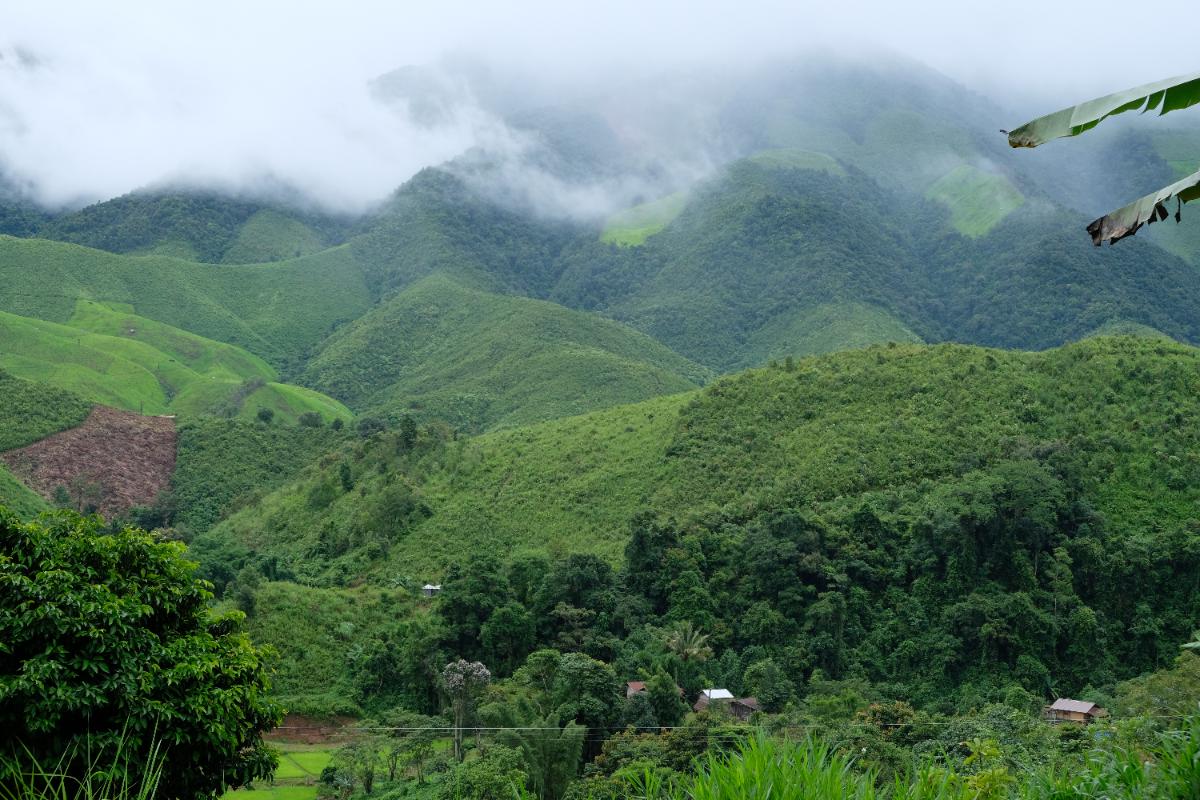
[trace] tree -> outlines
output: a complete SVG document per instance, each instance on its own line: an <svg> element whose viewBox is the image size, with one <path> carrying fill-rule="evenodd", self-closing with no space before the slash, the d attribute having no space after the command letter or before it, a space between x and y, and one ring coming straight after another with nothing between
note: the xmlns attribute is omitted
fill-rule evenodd
<svg viewBox="0 0 1200 800"><path fill-rule="evenodd" d="M387 773L389 782L394 782L401 765L412 767L416 774L418 785L424 785L424 765L433 753L433 745L444 729L445 722L439 718L432 717L398 708L385 714L380 721L386 729L386 735L381 741L379 747Z"/></svg>
<svg viewBox="0 0 1200 800"><path fill-rule="evenodd" d="M518 603L509 603L495 611L481 627L480 636L485 657L503 674L509 674L518 667L533 648L535 639L535 621L526 609Z"/></svg>
<svg viewBox="0 0 1200 800"><path fill-rule="evenodd" d="M322 424L322 418L319 413L312 411L301 413L298 418L298 424L303 427L319 428Z"/></svg>
<svg viewBox="0 0 1200 800"><path fill-rule="evenodd" d="M500 742L521 752L530 787L540 800L560 800L575 776L583 748L586 729L572 721L561 727L553 716L535 721L531 725L507 731L500 737Z"/></svg>
<svg viewBox="0 0 1200 800"><path fill-rule="evenodd" d="M260 407L256 415L258 420L266 424L270 424L273 420L275 414L274 410L268 407Z"/></svg>
<svg viewBox="0 0 1200 800"><path fill-rule="evenodd" d="M677 625L669 631L665 639L665 644L668 650L683 662L703 662L712 656L712 650L707 644L708 636L689 622L685 621Z"/></svg>
<svg viewBox="0 0 1200 800"><path fill-rule="evenodd" d="M386 745L375 736L361 740L352 742L339 750L335 756L335 763L351 774L362 787L365 795L372 795L377 770L381 763L381 753Z"/></svg>
<svg viewBox="0 0 1200 800"><path fill-rule="evenodd" d="M746 669L743 681L745 687L759 702L764 711L773 713L781 710L794 695L795 691L794 684L774 660L769 658L757 662Z"/></svg>
<svg viewBox="0 0 1200 800"><path fill-rule="evenodd" d="M183 544L162 541L138 529L103 530L98 520L63 512L26 525L0 509L0 729L41 765L87 753L95 764L121 754L121 765L129 775L143 775L156 743L163 749L160 797L205 798L273 774L277 761L260 737L282 720L282 709L270 699L266 653L254 647L242 629L244 617L240 612L211 613L209 584L195 579L196 565L183 558Z"/></svg>
<svg viewBox="0 0 1200 800"><path fill-rule="evenodd" d="M416 443L418 430L415 421L409 415L404 415L400 420L398 426L398 436L397 443L398 447L401 452L407 452L412 450Z"/></svg>
<svg viewBox="0 0 1200 800"><path fill-rule="evenodd" d="M1192 633L1191 638L1194 640L1180 646L1182 649L1196 651L1200 652L1200 628Z"/></svg>
<svg viewBox="0 0 1200 800"><path fill-rule="evenodd" d="M1111 116L1129 111L1148 112L1158 110L1160 115L1200 103L1200 73L1160 81L1092 100L1033 120L1008 133L1009 144L1013 147L1035 147L1057 138L1075 136L1085 132ZM1200 170L1193 174L1154 193L1141 198L1090 223L1087 229L1097 247L1105 241L1112 243L1136 233L1143 225L1165 220L1169 215L1166 204L1175 199L1177 206L1175 218L1181 220L1181 205L1200 196Z"/></svg>
<svg viewBox="0 0 1200 800"><path fill-rule="evenodd" d="M450 700L453 717L453 738L454 756L457 761L462 762L464 756L463 745L463 730L469 715L473 708L475 698L491 682L491 672L481 663L459 659L446 665L442 672L442 683Z"/></svg>
<svg viewBox="0 0 1200 800"><path fill-rule="evenodd" d="M520 796L518 792L526 783L526 775L524 771L520 752L507 746L498 745L490 747L481 757L454 766L442 783L438 796L439 800L507 800Z"/></svg>
<svg viewBox="0 0 1200 800"><path fill-rule="evenodd" d="M665 727L674 727L680 724L686 715L688 708L682 697L682 693L674 681L664 672L660 671L647 681L644 693L648 698L658 725Z"/></svg>

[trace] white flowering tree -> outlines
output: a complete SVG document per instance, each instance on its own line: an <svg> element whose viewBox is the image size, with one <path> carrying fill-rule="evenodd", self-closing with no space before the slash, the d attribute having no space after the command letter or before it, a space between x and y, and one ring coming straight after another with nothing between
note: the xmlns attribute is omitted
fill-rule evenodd
<svg viewBox="0 0 1200 800"><path fill-rule="evenodd" d="M469 662L461 658L446 665L441 674L444 690L449 698L453 715L453 746L455 759L461 762L464 756L463 747L463 730L476 698L491 681L491 673L482 662Z"/></svg>

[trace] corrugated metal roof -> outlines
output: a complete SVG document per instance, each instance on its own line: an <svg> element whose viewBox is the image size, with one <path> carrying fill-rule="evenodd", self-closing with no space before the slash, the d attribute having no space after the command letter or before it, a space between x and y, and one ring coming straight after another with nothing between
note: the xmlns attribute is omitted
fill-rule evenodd
<svg viewBox="0 0 1200 800"><path fill-rule="evenodd" d="M728 690L719 688L714 688L712 689L704 689L703 694L710 700L732 700L734 697L732 693Z"/></svg>
<svg viewBox="0 0 1200 800"><path fill-rule="evenodd" d="M1064 698L1059 698L1050 706L1051 710L1081 713L1091 713L1096 707L1095 703Z"/></svg>

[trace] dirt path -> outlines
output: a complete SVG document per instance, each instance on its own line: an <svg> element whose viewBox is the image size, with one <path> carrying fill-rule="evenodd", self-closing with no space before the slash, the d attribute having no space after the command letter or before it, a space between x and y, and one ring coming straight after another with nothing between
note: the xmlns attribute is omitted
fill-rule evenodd
<svg viewBox="0 0 1200 800"><path fill-rule="evenodd" d="M96 405L84 423L75 428L55 434L33 444L0 455L11 471L30 487L51 501L61 486L77 507L92 506L107 516L134 506L151 504L160 491L168 488L175 464L176 444L175 419L167 417L149 417Z"/></svg>

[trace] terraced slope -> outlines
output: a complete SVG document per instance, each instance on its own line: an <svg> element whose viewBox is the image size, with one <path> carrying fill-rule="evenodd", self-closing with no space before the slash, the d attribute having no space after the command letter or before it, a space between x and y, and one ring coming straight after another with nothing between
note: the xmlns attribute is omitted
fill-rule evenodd
<svg viewBox="0 0 1200 800"><path fill-rule="evenodd" d="M0 366L19 376L68 390L94 402L147 414L179 413L253 417L261 407L269 407L285 422L295 422L302 413L315 412L327 419L351 417L351 412L336 401L315 391L278 383L278 372L263 360L235 346L217 342L135 314L128 308L85 300L77 300L75 312L65 325L0 312Z"/></svg>
<svg viewBox="0 0 1200 800"><path fill-rule="evenodd" d="M6 288L0 296L0 311L62 324L69 323L79 299L96 301L213 340L239 346L279 368L300 362L337 324L358 317L372 302L360 267L345 247L272 264L217 267L165 257L120 255L59 242L0 236L0 280Z"/></svg>

